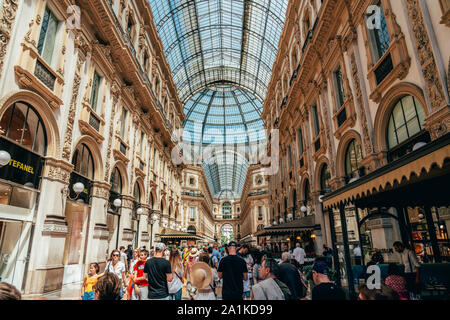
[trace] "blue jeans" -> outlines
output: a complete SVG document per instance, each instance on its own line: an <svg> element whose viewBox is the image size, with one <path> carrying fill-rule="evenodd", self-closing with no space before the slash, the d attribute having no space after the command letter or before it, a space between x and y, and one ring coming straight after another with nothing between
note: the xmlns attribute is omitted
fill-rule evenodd
<svg viewBox="0 0 450 320"><path fill-rule="evenodd" d="M182 289L179 290L179 291L173 294L169 294L169 299L172 300L182 300Z"/></svg>

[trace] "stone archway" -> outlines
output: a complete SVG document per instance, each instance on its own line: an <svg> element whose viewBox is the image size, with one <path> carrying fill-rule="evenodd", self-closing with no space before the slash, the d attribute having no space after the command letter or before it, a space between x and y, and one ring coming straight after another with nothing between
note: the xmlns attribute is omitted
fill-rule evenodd
<svg viewBox="0 0 450 320"><path fill-rule="evenodd" d="M220 237L219 237L221 244L225 244L231 242L229 241L235 240L236 235L235 233L235 229L233 225L229 223L226 223L222 225L220 229Z"/></svg>

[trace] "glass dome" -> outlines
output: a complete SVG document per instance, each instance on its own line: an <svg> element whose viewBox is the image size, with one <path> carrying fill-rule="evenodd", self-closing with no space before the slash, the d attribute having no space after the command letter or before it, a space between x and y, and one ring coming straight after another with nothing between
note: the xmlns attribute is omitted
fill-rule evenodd
<svg viewBox="0 0 450 320"><path fill-rule="evenodd" d="M186 117L184 125L183 144L190 143L189 148L183 147L183 154L192 160L196 155L202 155L202 161L189 162L202 165L213 197L229 196L233 198L240 197L250 158L258 158L265 142L265 133L261 116L262 106L272 74L272 69L278 50L278 42L284 26L288 0L149 0L155 25L162 42L165 56L170 67L180 100L183 104ZM208 159L204 152L205 146L223 146L223 150L210 153ZM243 145L250 148L244 151L236 151Z"/></svg>
<svg viewBox="0 0 450 320"><path fill-rule="evenodd" d="M229 145L255 142L265 139L265 133L262 120L260 116L262 111L262 103L251 94L244 90L233 86L220 86L207 88L197 93L185 104L184 109L187 118L184 125L184 129L183 140L201 144L224 144Z"/></svg>

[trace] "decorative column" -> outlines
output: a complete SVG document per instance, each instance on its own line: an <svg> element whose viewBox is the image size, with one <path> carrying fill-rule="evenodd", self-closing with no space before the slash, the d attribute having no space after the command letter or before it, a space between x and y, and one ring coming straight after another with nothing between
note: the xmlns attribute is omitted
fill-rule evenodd
<svg viewBox="0 0 450 320"><path fill-rule="evenodd" d="M64 213L66 204L70 174L73 168L73 165L65 161L47 157L45 163L43 170L41 185L41 190L38 209L36 215L36 221L34 235L31 244L31 254L27 277L27 282L25 285L25 294L40 294L56 290L61 289L63 281L64 271L63 259L66 236L68 232L68 227Z"/></svg>
<svg viewBox="0 0 450 320"><path fill-rule="evenodd" d="M149 237L148 229L149 219L151 219L151 211L152 211L149 205L145 204L141 204L141 208L143 209L143 213L140 215L138 215L139 226L137 231L139 235L137 246L139 247L146 246L146 248L150 248L149 243L150 238Z"/></svg>
<svg viewBox="0 0 450 320"><path fill-rule="evenodd" d="M17 13L18 5L19 0L3 0L3 6L0 13L0 79L1 77L8 47L11 37L12 31Z"/></svg>
<svg viewBox="0 0 450 320"><path fill-rule="evenodd" d="M102 271L105 266L106 255L108 248L109 231L107 225L107 210L109 195L110 185L107 183L99 181L95 181L93 186L92 193L90 216L90 223L88 227L88 234L90 235L87 242L86 267L87 268L89 263L95 262L99 263Z"/></svg>
<svg viewBox="0 0 450 320"><path fill-rule="evenodd" d="M418 0L405 0L406 5L411 27L413 32L416 48L423 74L425 83L425 92L430 102L432 111L425 121L425 127L430 133L432 140L435 140L450 131L450 116L449 107L446 97L436 61L434 56L429 34L427 33L425 20Z"/></svg>
<svg viewBox="0 0 450 320"><path fill-rule="evenodd" d="M134 197L126 195L122 195L122 205L120 211L121 211L119 231L119 247L123 245L123 246L127 247L127 245L131 244L134 236L133 231L131 228L131 220L133 207L133 203Z"/></svg>

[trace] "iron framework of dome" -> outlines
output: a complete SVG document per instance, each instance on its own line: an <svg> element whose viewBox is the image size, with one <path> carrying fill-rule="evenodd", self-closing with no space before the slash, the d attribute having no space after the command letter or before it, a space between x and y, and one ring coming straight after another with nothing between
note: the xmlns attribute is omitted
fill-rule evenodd
<svg viewBox="0 0 450 320"><path fill-rule="evenodd" d="M283 27L288 0L149 0L152 10L156 27L163 43L165 55L172 71L172 75L187 116L183 138L201 147L206 144L222 145L247 144L265 139L263 132L263 124L260 115L278 48L278 43ZM241 166L235 152L228 149L221 152L227 154L220 159L228 161L224 164L202 163L213 196L217 196L226 189L239 198L249 163ZM230 186L230 179L236 179L240 181L232 181ZM218 152L213 158L219 159Z"/></svg>

